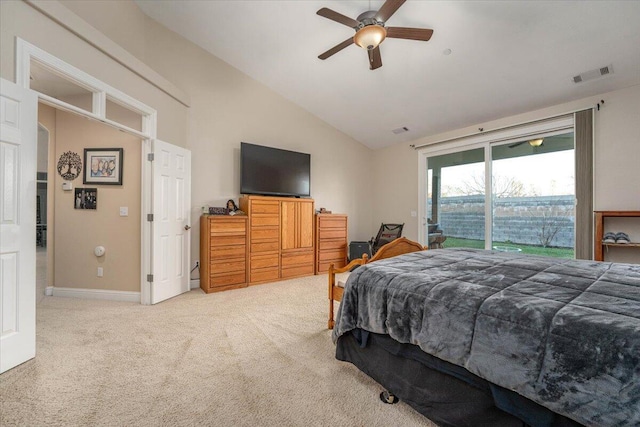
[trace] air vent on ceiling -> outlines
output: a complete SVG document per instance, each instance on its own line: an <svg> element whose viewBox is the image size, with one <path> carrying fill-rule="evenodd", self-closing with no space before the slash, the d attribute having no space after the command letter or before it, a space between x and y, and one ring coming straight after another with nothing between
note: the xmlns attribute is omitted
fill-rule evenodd
<svg viewBox="0 0 640 427"><path fill-rule="evenodd" d="M406 127L401 127L391 131L395 134L400 134L408 131L410 130Z"/></svg>
<svg viewBox="0 0 640 427"><path fill-rule="evenodd" d="M575 76L573 78L574 83L578 83L586 81L595 79L613 73L613 70L611 65L588 71Z"/></svg>

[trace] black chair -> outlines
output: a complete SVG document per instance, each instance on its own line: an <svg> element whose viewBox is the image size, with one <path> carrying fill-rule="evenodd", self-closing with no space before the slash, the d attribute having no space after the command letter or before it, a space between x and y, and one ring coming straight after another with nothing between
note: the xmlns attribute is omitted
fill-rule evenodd
<svg viewBox="0 0 640 427"><path fill-rule="evenodd" d="M377 236L370 241L371 245L372 255L374 255L381 247L390 242L400 237L401 237L404 224L386 224L382 223L378 232Z"/></svg>

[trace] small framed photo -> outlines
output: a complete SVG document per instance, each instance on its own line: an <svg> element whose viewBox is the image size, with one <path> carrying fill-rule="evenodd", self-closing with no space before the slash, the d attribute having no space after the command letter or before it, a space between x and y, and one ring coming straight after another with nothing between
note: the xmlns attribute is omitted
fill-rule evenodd
<svg viewBox="0 0 640 427"><path fill-rule="evenodd" d="M97 210L97 188L75 188L74 207L75 209L79 209L88 210L86 209Z"/></svg>
<svg viewBox="0 0 640 427"><path fill-rule="evenodd" d="M86 148L84 151L84 167L83 184L112 185L122 185L123 171L123 148Z"/></svg>

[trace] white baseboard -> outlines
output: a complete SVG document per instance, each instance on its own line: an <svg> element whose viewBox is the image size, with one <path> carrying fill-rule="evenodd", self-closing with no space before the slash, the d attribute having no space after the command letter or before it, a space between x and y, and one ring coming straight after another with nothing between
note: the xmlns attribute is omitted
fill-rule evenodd
<svg viewBox="0 0 640 427"><path fill-rule="evenodd" d="M191 290L196 289L200 287L200 279L192 279L190 282L190 288Z"/></svg>
<svg viewBox="0 0 640 427"><path fill-rule="evenodd" d="M52 286L47 286L45 289L45 296L53 296L53 291L54 287Z"/></svg>
<svg viewBox="0 0 640 427"><path fill-rule="evenodd" d="M140 292L123 291L76 288L51 287L51 296L60 297L107 300L141 303L141 299ZM47 288L47 292L49 292L49 288Z"/></svg>

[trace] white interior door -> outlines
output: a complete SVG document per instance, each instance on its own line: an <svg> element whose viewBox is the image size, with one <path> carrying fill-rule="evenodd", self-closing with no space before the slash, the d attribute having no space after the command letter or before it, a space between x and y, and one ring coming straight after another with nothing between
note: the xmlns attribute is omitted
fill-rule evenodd
<svg viewBox="0 0 640 427"><path fill-rule="evenodd" d="M4 79L0 79L0 342L0 374L30 359L35 357L35 284L36 194L37 102L37 95L31 90L22 88Z"/></svg>
<svg viewBox="0 0 640 427"><path fill-rule="evenodd" d="M152 259L151 304L154 304L183 293L189 291L190 233L191 155L190 151L156 139L153 143L154 160L152 164L153 186Z"/></svg>

